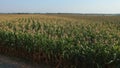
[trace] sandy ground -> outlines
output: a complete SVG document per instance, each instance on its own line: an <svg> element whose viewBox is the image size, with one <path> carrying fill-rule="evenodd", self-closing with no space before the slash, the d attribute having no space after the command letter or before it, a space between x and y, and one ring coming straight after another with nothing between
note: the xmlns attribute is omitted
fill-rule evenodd
<svg viewBox="0 0 120 68"><path fill-rule="evenodd" d="M32 64L31 62L25 61L21 59L10 57L5 56L1 55L0 56L0 68L53 68L47 65L41 64L37 65L39 64Z"/></svg>

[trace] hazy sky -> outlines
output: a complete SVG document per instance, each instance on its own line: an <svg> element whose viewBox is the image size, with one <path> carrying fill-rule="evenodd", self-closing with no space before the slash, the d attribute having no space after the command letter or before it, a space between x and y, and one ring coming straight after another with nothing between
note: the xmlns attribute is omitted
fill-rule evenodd
<svg viewBox="0 0 120 68"><path fill-rule="evenodd" d="M41 13L47 13L45 12L53 13L59 13L57 12L64 13L120 13L120 0L0 0L0 13L1 13L5 12L3 13L19 12L28 12L32 13L30 12L36 13L34 12Z"/></svg>

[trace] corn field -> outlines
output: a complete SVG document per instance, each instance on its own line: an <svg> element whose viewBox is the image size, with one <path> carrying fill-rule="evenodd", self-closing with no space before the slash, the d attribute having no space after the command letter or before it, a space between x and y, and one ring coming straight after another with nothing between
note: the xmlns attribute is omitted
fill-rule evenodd
<svg viewBox="0 0 120 68"><path fill-rule="evenodd" d="M120 21L120 17L118 16L91 16L71 15L42 15L37 14L21 15L14 14L9 15L5 14L7 15L0 15L0 54L2 54L23 58L30 60L33 62L38 63L42 63L49 64L57 68L106 68L120 68Z"/></svg>

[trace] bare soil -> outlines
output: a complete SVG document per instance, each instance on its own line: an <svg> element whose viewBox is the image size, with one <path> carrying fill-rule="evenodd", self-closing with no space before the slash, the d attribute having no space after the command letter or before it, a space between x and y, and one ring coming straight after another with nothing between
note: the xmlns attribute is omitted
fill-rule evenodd
<svg viewBox="0 0 120 68"><path fill-rule="evenodd" d="M42 64L36 64L25 60L13 57L3 56L5 55L0 55L0 68L54 68L48 65Z"/></svg>

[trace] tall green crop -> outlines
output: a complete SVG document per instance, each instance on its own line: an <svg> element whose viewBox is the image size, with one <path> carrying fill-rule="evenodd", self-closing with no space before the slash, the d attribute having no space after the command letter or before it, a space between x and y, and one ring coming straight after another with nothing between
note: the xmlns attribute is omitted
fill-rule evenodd
<svg viewBox="0 0 120 68"><path fill-rule="evenodd" d="M27 52L29 53L25 53L30 56L32 55L32 59L39 58L49 62L50 63L59 64L56 66L62 66L72 68L74 67L79 68L80 66L84 67L87 65L89 65L91 67L101 67L110 66L119 67L120 57L120 31L119 26L120 28L120 22L119 17L115 16L106 16L108 17L102 16L82 16L62 15L36 15L24 15L18 16L20 15L10 16L8 14L8 18L2 22L0 22L0 46L7 47L11 48L11 50L14 49L18 50L20 49L24 51L22 52ZM4 18L0 17L0 20ZM27 56L24 54L22 54L23 57L23 55Z"/></svg>

